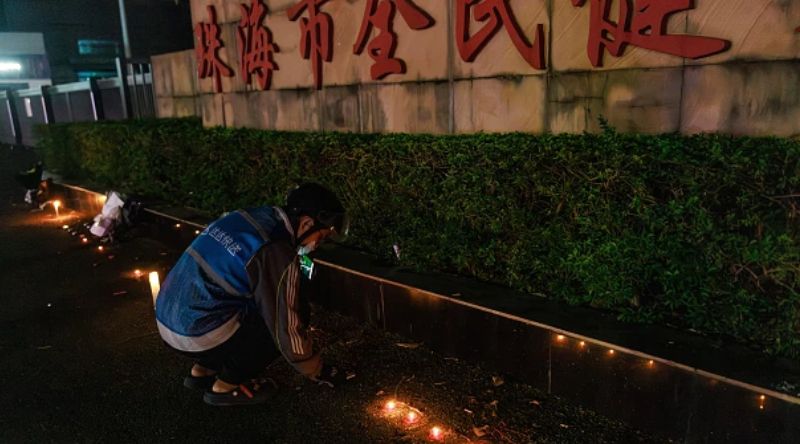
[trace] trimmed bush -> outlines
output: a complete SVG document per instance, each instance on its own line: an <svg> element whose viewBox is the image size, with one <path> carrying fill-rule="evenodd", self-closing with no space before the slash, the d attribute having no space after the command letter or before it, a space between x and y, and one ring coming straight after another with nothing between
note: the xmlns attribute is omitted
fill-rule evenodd
<svg viewBox="0 0 800 444"><path fill-rule="evenodd" d="M306 179L325 183L342 196L354 220L352 243L393 261L392 245L397 244L403 252L398 262L417 269L458 273L571 303L612 310L625 321L664 323L709 334L729 336L776 355L800 358L800 223L800 140L717 135L623 135L608 129L602 134L571 135L485 134L455 136L277 132L246 129L203 128L197 119L177 119L135 122L43 126L40 148L47 165L69 176L88 179L106 186L193 206L210 213L269 202L281 202L290 186Z"/></svg>

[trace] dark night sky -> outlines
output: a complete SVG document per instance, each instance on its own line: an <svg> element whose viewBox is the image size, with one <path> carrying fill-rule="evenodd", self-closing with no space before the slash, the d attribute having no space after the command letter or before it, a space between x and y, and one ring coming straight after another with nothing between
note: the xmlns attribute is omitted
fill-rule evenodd
<svg viewBox="0 0 800 444"><path fill-rule="evenodd" d="M93 64L89 61L78 58L78 39L116 40L122 49L118 4L117 0L0 0L0 31L15 32L43 32L54 81L60 83L74 80L75 67L90 68ZM180 0L176 6L175 0L126 0L130 39L134 57L144 57L193 47L189 0Z"/></svg>

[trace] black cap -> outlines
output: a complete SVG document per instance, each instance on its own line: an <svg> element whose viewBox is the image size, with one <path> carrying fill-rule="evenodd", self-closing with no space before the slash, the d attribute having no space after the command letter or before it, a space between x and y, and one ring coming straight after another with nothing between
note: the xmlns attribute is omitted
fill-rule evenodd
<svg viewBox="0 0 800 444"><path fill-rule="evenodd" d="M344 208L337 196L329 189L319 184L309 182L301 185L289 192L287 199L287 204L286 209L290 216L299 217L305 215L310 217L322 225L334 229L339 235L346 235L347 229L346 213Z"/></svg>

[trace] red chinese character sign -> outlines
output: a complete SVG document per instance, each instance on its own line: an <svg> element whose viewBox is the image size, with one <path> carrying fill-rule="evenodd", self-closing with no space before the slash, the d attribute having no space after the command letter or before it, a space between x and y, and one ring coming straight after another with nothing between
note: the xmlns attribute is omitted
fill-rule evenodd
<svg viewBox="0 0 800 444"><path fill-rule="evenodd" d="M320 11L320 7L329 0L301 0L286 12L289 20L296 21L305 10L309 17L302 17L300 25L301 31L300 53L304 59L311 59L316 89L320 89L322 85L322 62L332 62L333 50L332 46L333 32L333 22L330 15Z"/></svg>
<svg viewBox="0 0 800 444"><path fill-rule="evenodd" d="M472 62L502 26L504 27L516 48L526 62L535 69L545 69L545 55L544 46L545 40L543 24L538 24L535 33L533 45L531 44L521 29L507 0L456 0L456 42L459 53L462 59L467 62ZM486 22L484 26L474 34L470 34L470 26L474 12L474 19L480 22Z"/></svg>
<svg viewBox="0 0 800 444"><path fill-rule="evenodd" d="M391 74L402 74L406 72L406 66L404 61L394 57L397 44L397 37L393 29L393 23L396 10L399 10L402 17L409 27L414 30L422 30L430 27L436 22L429 15L410 0L367 0L366 7L360 30L354 46L354 54L361 55L366 45L369 56L375 61L370 70L372 80L380 80ZM372 31L373 25L379 32L377 36L367 43Z"/></svg>
<svg viewBox="0 0 800 444"><path fill-rule="evenodd" d="M215 91L222 92L221 77L233 77L233 70L220 59L219 51L224 45L220 37L220 28L217 22L217 16L214 6L207 6L209 18L209 22L202 22L197 24L195 28L195 34L198 40L198 43L195 49L198 69L198 78L203 79L213 76Z"/></svg>
<svg viewBox="0 0 800 444"><path fill-rule="evenodd" d="M730 46L729 42L722 39L700 36L668 34L667 25L671 15L694 8L694 0L619 0L619 22L615 22L610 19L612 0L590 0L590 24L588 48L588 54L593 67L603 67L603 52L605 48L612 56L619 57L623 55L628 44L663 53L694 59L702 58L726 51ZM583 7L587 0L571 0L574 6Z"/></svg>
<svg viewBox="0 0 800 444"><path fill-rule="evenodd" d="M249 9L246 4L241 4L242 17L237 30L237 37L240 61L240 75L245 83L249 84L253 75L257 78L260 87L264 90L270 89L272 72L278 68L273 59L273 53L277 51L277 46L273 44L271 31L262 24L268 10L261 0L253 0Z"/></svg>

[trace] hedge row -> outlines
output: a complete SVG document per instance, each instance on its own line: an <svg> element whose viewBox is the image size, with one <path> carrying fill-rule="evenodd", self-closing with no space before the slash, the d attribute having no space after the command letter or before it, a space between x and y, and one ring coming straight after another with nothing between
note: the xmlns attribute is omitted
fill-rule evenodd
<svg viewBox="0 0 800 444"><path fill-rule="evenodd" d="M715 335L731 336L778 356L800 358L800 223L800 140L734 137L718 135L621 135L609 129L598 135L535 135L519 134L446 136L276 132L242 129L205 128L195 119L177 119L139 122L53 125L42 129L41 151L49 167L114 188L169 200L217 214L221 211L268 202L280 202L291 185L307 179L327 184L343 196L354 221L352 243L393 260L392 244L401 247L400 263L419 269L459 273L564 301L612 310L626 321L664 323Z"/></svg>

